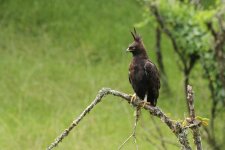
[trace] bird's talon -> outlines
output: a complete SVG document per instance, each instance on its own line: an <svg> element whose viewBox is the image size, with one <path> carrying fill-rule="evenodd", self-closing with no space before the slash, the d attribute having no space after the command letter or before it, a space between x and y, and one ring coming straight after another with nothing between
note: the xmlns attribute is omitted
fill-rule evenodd
<svg viewBox="0 0 225 150"><path fill-rule="evenodd" d="M143 101L142 104L141 108L142 107L143 108L147 105L151 105L151 103L149 102Z"/></svg>
<svg viewBox="0 0 225 150"><path fill-rule="evenodd" d="M134 102L136 98L136 94L131 95L131 98L130 103L133 103Z"/></svg>
<svg viewBox="0 0 225 150"><path fill-rule="evenodd" d="M137 33L135 29L134 28L134 32L131 32L134 42L130 44L127 50L127 51L132 53L133 57L129 67L129 81L131 84L135 93L139 99L140 100L144 101L144 103L139 103L141 104L137 107L145 107L146 105L150 105L154 107L156 106L158 96L159 96L160 83L160 79L158 70L156 66L148 58L146 50L144 46L143 42L140 37ZM130 97L130 99L129 103L135 105L133 104L136 99L136 95L134 95ZM147 103L147 102L151 102L152 103ZM136 107L136 106L137 105L133 106Z"/></svg>

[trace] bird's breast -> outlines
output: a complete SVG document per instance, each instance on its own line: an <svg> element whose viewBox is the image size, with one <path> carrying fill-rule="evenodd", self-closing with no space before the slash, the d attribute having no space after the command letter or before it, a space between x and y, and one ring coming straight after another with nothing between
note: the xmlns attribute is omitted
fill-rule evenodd
<svg viewBox="0 0 225 150"><path fill-rule="evenodd" d="M143 82L143 79L146 77L144 69L144 66L140 65L130 65L129 73L130 71L129 75L130 73L130 77L132 81L132 82L139 83L139 82Z"/></svg>

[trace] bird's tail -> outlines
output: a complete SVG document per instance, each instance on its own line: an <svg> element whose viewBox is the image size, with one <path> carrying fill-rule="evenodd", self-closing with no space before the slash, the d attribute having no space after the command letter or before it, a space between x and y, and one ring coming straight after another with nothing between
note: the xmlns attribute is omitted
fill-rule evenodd
<svg viewBox="0 0 225 150"><path fill-rule="evenodd" d="M153 106L155 107L157 103L157 99L154 99L152 105Z"/></svg>

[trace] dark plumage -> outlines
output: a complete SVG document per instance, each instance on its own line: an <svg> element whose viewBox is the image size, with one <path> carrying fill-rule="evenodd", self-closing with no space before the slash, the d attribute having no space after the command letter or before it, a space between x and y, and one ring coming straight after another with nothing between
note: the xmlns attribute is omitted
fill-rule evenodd
<svg viewBox="0 0 225 150"><path fill-rule="evenodd" d="M140 36L138 35L137 34L135 28L134 30L134 34L132 31L131 33L134 39L133 43L129 45L127 51L132 53L133 54L133 58L130 64L129 71L129 80L132 86L134 91L139 98L148 102L153 106L156 106L157 103L157 99L159 95L160 84L159 73L156 67L149 59L147 54L143 43Z"/></svg>

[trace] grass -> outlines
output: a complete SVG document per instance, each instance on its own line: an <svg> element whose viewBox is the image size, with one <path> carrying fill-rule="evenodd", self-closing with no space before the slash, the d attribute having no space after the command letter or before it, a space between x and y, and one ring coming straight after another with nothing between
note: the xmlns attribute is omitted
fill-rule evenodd
<svg viewBox="0 0 225 150"><path fill-rule="evenodd" d="M142 10L139 4L133 0L119 1L114 0L106 2L102 0L96 1L68 0L64 1L54 0L47 1L41 0L37 1L21 0L11 1L1 0L0 5L0 77L0 115L0 147L5 150L18 149L44 149L51 143L56 136L62 132L71 122L94 98L98 91L103 87L108 87L130 93L132 90L127 78L130 55L124 52L127 46L132 40L129 32L135 23L142 21ZM81 123L60 145L57 149L77 149L81 150L92 149L116 149L131 132L134 119L133 114L134 109L117 98L110 96L95 108ZM176 65L178 58L173 52L170 44L164 37L163 44L164 61L169 78L171 89L170 95L161 91L158 106L175 119L182 119L187 114L184 100L182 75ZM198 65L192 75L192 81L196 95L196 104L197 112L200 116L209 117L209 93L205 82L199 73L202 68ZM143 111L137 135L140 149L158 149L155 145L148 142L145 138L155 134L155 129L147 113ZM154 42L154 31L150 25L137 30L143 38L151 58L155 63ZM158 120L156 120L166 138L175 142L176 138L172 136L168 128ZM129 142L124 149L135 149L134 143ZM159 144L158 139L153 139L153 143ZM173 145L168 148L174 149Z"/></svg>

